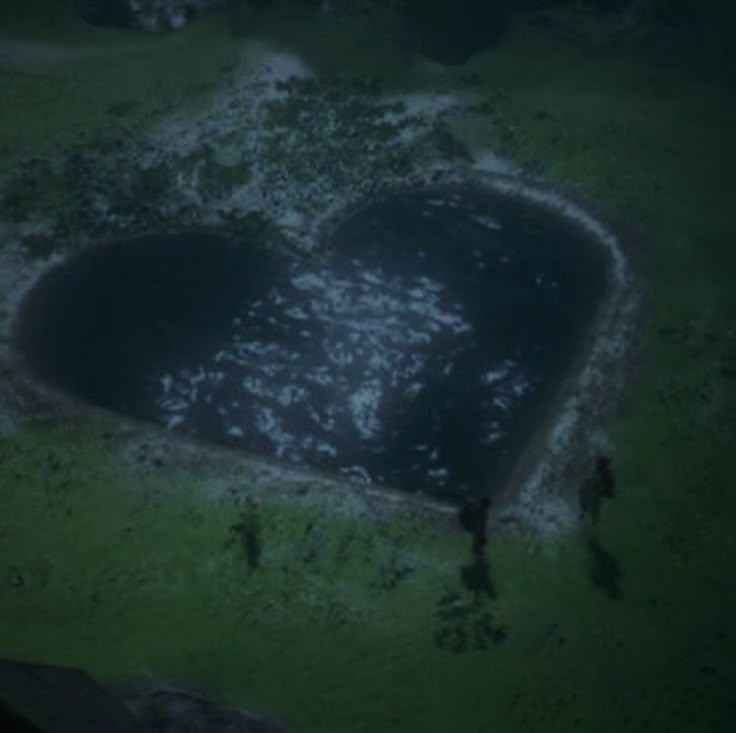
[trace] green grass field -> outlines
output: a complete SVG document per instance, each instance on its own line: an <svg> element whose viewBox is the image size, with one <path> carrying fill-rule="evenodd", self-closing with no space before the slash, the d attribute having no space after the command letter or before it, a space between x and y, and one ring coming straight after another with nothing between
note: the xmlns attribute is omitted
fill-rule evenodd
<svg viewBox="0 0 736 733"><path fill-rule="evenodd" d="M461 73L478 74L472 92L493 101L493 125L479 112L457 120L453 131L472 148L495 145L524 164L541 166L548 181L579 193L629 233L646 289L639 361L608 428L614 444L618 496L605 507L595 539L584 528L550 543L507 535L492 538L488 552L495 597L474 598L461 584L460 569L469 562L469 541L450 520L391 512L381 519L335 514L320 504L276 498L259 500L263 553L255 569L238 543L227 546L241 507L214 489L228 483L247 494L251 478L211 464L191 469L123 461L125 441L95 424L26 418L0 438L0 656L81 666L104 681L120 684L146 676L203 690L219 700L269 712L303 733L418 731L514 732L726 731L736 712L736 587L731 576L736 556L732 453L736 440L736 225L732 213L736 199L735 104L731 91L659 59L586 54L557 40L517 29L502 45L456 72L428 66L381 49L372 69L390 91L453 90ZM28 23L7 29L9 36L62 46L73 51L64 63L3 72L0 111L0 150L6 157L31 156L122 124L110 106L129 101L128 135L181 107L204 105L224 66L236 59L244 36L215 14L178 35L152 38L64 23L61 31ZM338 32L332 54L323 37L272 22L263 32L294 47L319 70L338 65L347 45Z"/></svg>

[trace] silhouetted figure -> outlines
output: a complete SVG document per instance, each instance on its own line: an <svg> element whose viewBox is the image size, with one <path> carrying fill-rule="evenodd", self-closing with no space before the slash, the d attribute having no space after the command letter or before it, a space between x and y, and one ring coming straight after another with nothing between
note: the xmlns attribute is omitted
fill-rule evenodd
<svg viewBox="0 0 736 733"><path fill-rule="evenodd" d="M589 515L594 526L597 523L603 498L613 498L615 494L615 479L611 465L611 460L609 456L601 454L596 457L594 469L580 487L579 500L581 519Z"/></svg>
<svg viewBox="0 0 736 733"><path fill-rule="evenodd" d="M601 486L601 495L608 498L613 498L615 494L615 481L611 465L611 460L609 456L603 455L599 455L596 461L596 475L598 476Z"/></svg>
<svg viewBox="0 0 736 733"><path fill-rule="evenodd" d="M487 523L489 510L492 502L487 497L479 498L475 497L469 499L460 507L458 515L459 522L464 529L472 534L473 538L473 554L477 557L482 555L487 542Z"/></svg>

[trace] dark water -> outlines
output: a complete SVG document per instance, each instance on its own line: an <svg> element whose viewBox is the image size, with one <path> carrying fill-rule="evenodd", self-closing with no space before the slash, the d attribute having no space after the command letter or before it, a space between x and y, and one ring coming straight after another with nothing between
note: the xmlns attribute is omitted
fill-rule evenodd
<svg viewBox="0 0 736 733"><path fill-rule="evenodd" d="M18 345L37 375L91 402L210 440L248 448L291 463L340 472L353 478L454 499L473 494L492 494L579 349L606 284L606 254L567 223L538 208L482 191L455 188L390 195L354 215L333 234L325 260L301 259L207 233L143 238L99 248L70 260L43 279L25 302L18 329Z"/></svg>

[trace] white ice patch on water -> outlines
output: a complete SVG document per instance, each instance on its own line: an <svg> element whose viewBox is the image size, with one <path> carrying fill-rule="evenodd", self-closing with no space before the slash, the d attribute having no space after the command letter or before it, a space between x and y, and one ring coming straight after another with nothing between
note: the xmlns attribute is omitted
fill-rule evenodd
<svg viewBox="0 0 736 733"><path fill-rule="evenodd" d="M449 473L448 469L444 468L436 468L434 469L430 469L427 473L427 477L431 480L436 482L439 486L445 485L447 480L449 477Z"/></svg>
<svg viewBox="0 0 736 733"><path fill-rule="evenodd" d="M354 350L349 347L346 343L340 342L335 345L328 355L329 361L339 369L352 365L355 360Z"/></svg>
<svg viewBox="0 0 736 733"><path fill-rule="evenodd" d="M523 396L533 389L533 385L527 375L520 371L518 363L512 359L506 359L503 363L484 372L481 376L481 384L490 394L490 405L499 410L506 413L510 412ZM486 446L501 438L502 434L498 430L498 423L493 421L488 437L482 441Z"/></svg>
<svg viewBox="0 0 736 733"><path fill-rule="evenodd" d="M168 418L166 425L166 429L173 429L177 427L184 422L184 416L176 414Z"/></svg>
<svg viewBox="0 0 736 733"><path fill-rule="evenodd" d="M319 441L316 446L317 453L324 455L328 455L332 457L337 457L337 449L332 445L328 443L323 441Z"/></svg>
<svg viewBox="0 0 736 733"><path fill-rule="evenodd" d="M444 326L448 328L456 335L472 330L471 325L464 320L461 315L449 313L438 308L434 302L430 301L414 302L409 305L409 310L426 319L431 330L438 331L438 326Z"/></svg>
<svg viewBox="0 0 736 733"><path fill-rule="evenodd" d="M508 397L504 396L498 396L494 397L492 402L494 406L495 406L506 412L508 411L511 406L511 402Z"/></svg>
<svg viewBox="0 0 736 733"><path fill-rule="evenodd" d="M321 386L327 386L333 383L333 378L328 367L324 366L319 366L308 372L305 374L307 380Z"/></svg>
<svg viewBox="0 0 736 733"><path fill-rule="evenodd" d="M190 401L181 396L179 397L168 398L161 401L161 406L170 413L173 413L186 410L190 405Z"/></svg>
<svg viewBox="0 0 736 733"><path fill-rule="evenodd" d="M293 384L281 387L277 393L277 400L279 404L285 407L301 402L305 398L306 392L304 388Z"/></svg>
<svg viewBox="0 0 736 733"><path fill-rule="evenodd" d="M458 208L459 205L457 201L451 198L430 198L426 200L428 206L436 208Z"/></svg>
<svg viewBox="0 0 736 733"><path fill-rule="evenodd" d="M290 276L288 282L245 304L241 313L231 319L231 335L214 350L210 362L158 377L158 403L164 422L172 427L196 422L204 406L216 416L222 431L232 438L267 438L277 456L304 463L309 456L340 459L340 447L347 441L375 441L384 429L381 418L386 399L415 400L424 389L422 373L431 362L441 378L451 378L454 365L444 352L433 351L438 340L446 349L473 330L459 306L448 299L443 285L427 276L403 277L389 276L379 267L367 267L355 259L348 273L337 274L323 267L303 268Z"/></svg>
<svg viewBox="0 0 736 733"><path fill-rule="evenodd" d="M381 424L378 416L383 390L380 380L374 379L363 384L349 396L349 406L354 426L363 438L372 438L381 430Z"/></svg>
<svg viewBox="0 0 736 733"><path fill-rule="evenodd" d="M242 380L242 386L245 391L246 392L255 397L270 397L272 394L269 383L265 380L259 377L248 376Z"/></svg>
<svg viewBox="0 0 736 733"><path fill-rule="evenodd" d="M518 398L521 397L528 392L530 388L530 384L525 381L517 381L510 386L510 390L513 395Z"/></svg>
<svg viewBox="0 0 736 733"><path fill-rule="evenodd" d="M312 292L319 291L327 287L327 283L324 277L312 272L307 272L292 278L291 283L299 290L303 290Z"/></svg>
<svg viewBox="0 0 736 733"><path fill-rule="evenodd" d="M491 385L505 378L509 372L509 368L504 365L502 367L490 370L483 374L481 378L482 383L487 386Z"/></svg>
<svg viewBox="0 0 736 733"><path fill-rule="evenodd" d="M361 279L371 285L381 286L384 282L381 275L378 272L366 271L361 274Z"/></svg>
<svg viewBox="0 0 736 733"><path fill-rule="evenodd" d="M255 427L260 434L269 439L274 449L276 456L280 458L290 457L289 450L295 442L295 438L284 429L282 420L271 407L255 408Z"/></svg>
<svg viewBox="0 0 736 733"><path fill-rule="evenodd" d="M322 408L322 413L321 411L312 407L308 408L307 412L310 419L323 430L327 432L334 432L336 425L336 416L338 412L337 406L333 405L327 405Z"/></svg>
<svg viewBox="0 0 736 733"><path fill-rule="evenodd" d="M502 230L503 226L495 219L488 215L477 214L470 217L473 221L479 224L483 227L490 230Z"/></svg>
<svg viewBox="0 0 736 733"><path fill-rule="evenodd" d="M422 391L423 387L422 383L418 382L414 382L405 389L403 393L404 398L408 400L412 400L416 398Z"/></svg>
<svg viewBox="0 0 736 733"><path fill-rule="evenodd" d="M503 432L499 430L491 430L487 435L482 441L482 444L487 446L492 445L502 439L503 435Z"/></svg>
<svg viewBox="0 0 736 733"><path fill-rule="evenodd" d="M347 477L351 481L366 484L370 484L372 481L371 477L367 470L361 466L355 465L339 469L339 472Z"/></svg>

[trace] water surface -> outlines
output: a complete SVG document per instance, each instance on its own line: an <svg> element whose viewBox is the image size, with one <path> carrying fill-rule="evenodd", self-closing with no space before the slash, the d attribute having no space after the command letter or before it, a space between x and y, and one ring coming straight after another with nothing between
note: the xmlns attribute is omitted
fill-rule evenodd
<svg viewBox="0 0 736 733"><path fill-rule="evenodd" d="M92 403L158 423L193 436L241 447L295 464L337 472L354 479L459 501L469 494L494 494L586 340L595 310L606 290L606 252L565 220L526 202L471 188L457 187L387 194L347 219L330 237L325 257L296 257L218 235L197 233L145 237L90 250L55 269L35 288L24 305L17 343L37 375Z"/></svg>

